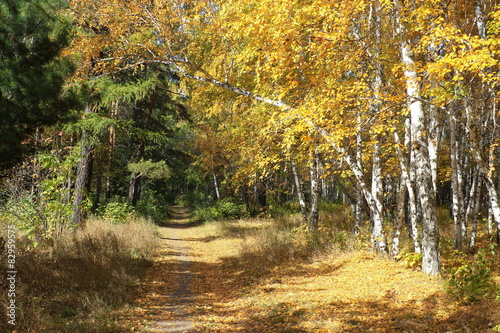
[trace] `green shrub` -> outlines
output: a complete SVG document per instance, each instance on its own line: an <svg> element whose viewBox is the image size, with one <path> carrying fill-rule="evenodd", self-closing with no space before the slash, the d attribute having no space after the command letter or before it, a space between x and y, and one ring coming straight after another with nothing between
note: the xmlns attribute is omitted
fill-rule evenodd
<svg viewBox="0 0 500 333"><path fill-rule="evenodd" d="M484 249L479 252L476 259L471 264L464 259L461 260L461 265L458 267L449 271L450 276L446 284L446 291L456 299L465 303L476 302L486 297L491 296L498 292L498 288L491 275L491 270L492 260L488 257L488 253Z"/></svg>
<svg viewBox="0 0 500 333"><path fill-rule="evenodd" d="M229 199L224 199L222 200L217 202L215 206L218 211L223 217L224 218L238 218L240 217L242 212L239 206L231 200Z"/></svg>
<svg viewBox="0 0 500 333"><path fill-rule="evenodd" d="M98 215L114 223L123 223L127 221L127 219L133 216L135 212L134 208L130 204L126 203L116 202L113 201L108 203L100 209L99 208Z"/></svg>
<svg viewBox="0 0 500 333"><path fill-rule="evenodd" d="M141 193L141 198L138 202L136 208L135 206L135 211L139 214L148 218L151 218L155 223L159 223L168 219L168 206L166 198L159 193L153 190L147 190Z"/></svg>
<svg viewBox="0 0 500 333"><path fill-rule="evenodd" d="M194 216L196 220L204 222L221 220L222 219L222 215L218 211L215 206L211 206L205 208L199 209L195 211Z"/></svg>
<svg viewBox="0 0 500 333"><path fill-rule="evenodd" d="M194 207L198 209L205 208L213 204L213 198L205 193L198 191L195 191L180 195L176 198L176 204L187 207Z"/></svg>
<svg viewBox="0 0 500 333"><path fill-rule="evenodd" d="M235 203L232 199L228 198L216 202L211 206L195 210L195 219L199 221L215 221L227 219L233 219L240 218L247 215L246 211L243 205L239 205Z"/></svg>
<svg viewBox="0 0 500 333"><path fill-rule="evenodd" d="M0 185L0 196L3 200L0 204L0 218L8 224L16 225L31 242L30 246L35 247L41 244L51 244L64 230L72 227L70 220L73 210L70 191L67 185L68 175L74 162L74 156L68 156L63 160L51 154L38 154L31 160L19 166L12 175L3 179ZM86 200L84 209L89 208L89 202Z"/></svg>

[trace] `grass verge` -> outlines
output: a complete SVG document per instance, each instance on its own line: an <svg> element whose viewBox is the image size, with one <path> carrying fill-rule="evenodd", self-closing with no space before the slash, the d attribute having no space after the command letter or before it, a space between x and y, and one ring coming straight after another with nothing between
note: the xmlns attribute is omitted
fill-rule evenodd
<svg viewBox="0 0 500 333"><path fill-rule="evenodd" d="M138 289L140 279L149 264L152 251L157 244L156 227L149 221L142 219L129 220L125 223L116 224L100 219L90 219L84 227L74 232L64 234L50 247L38 247L29 251L29 241L19 235L16 257L16 322L15 327L0 320L0 332L10 332L16 330L20 332L70 332L74 333L99 332L119 332L108 314L116 308L123 307L133 300ZM5 279L1 283L2 289L0 297L3 305L7 303L7 286ZM5 251L0 259L3 266L6 262ZM2 272L7 272L7 267L2 266Z"/></svg>

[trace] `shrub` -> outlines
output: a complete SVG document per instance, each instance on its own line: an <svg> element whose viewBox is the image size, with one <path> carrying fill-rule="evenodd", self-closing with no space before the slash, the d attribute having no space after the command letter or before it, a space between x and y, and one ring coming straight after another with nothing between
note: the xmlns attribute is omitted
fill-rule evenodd
<svg viewBox="0 0 500 333"><path fill-rule="evenodd" d="M98 215L114 223L123 223L127 221L127 219L133 216L135 212L134 208L130 204L113 201L108 203L102 207L98 211Z"/></svg>
<svg viewBox="0 0 500 333"><path fill-rule="evenodd" d="M135 206L135 211L139 214L148 218L150 218L156 223L160 223L168 218L168 209L167 200L164 196L157 192L153 190L146 190L141 193L141 198L138 202L136 208Z"/></svg>
<svg viewBox="0 0 500 333"><path fill-rule="evenodd" d="M194 207L198 209L205 208L213 204L213 198L200 191L195 191L180 195L176 198L176 203L179 205L189 207Z"/></svg>
<svg viewBox="0 0 500 333"><path fill-rule="evenodd" d="M195 219L199 221L216 221L226 219L233 219L240 218L246 215L246 211L243 205L238 205L232 201L232 199L228 198L216 202L211 206L203 208L197 209L195 212Z"/></svg>
<svg viewBox="0 0 500 333"><path fill-rule="evenodd" d="M461 265L454 269L449 270L450 275L446 285L446 291L456 299L465 303L476 302L486 297L494 295L499 290L492 276L490 267L492 264L492 260L488 257L488 253L483 249L478 254L474 261L471 264L464 259L461 260Z"/></svg>

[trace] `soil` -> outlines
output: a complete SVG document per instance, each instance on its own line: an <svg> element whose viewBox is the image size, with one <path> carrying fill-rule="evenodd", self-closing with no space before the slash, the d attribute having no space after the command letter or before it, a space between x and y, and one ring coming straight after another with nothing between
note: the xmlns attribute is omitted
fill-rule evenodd
<svg viewBox="0 0 500 333"><path fill-rule="evenodd" d="M191 216L187 208L177 206L171 207L172 215L171 220L163 225L159 230L161 242L158 255L156 257L155 263L150 273L157 277L162 277L166 280L161 281L153 280L151 285L148 289L147 300L151 301L150 309L145 310L151 315L143 331L148 332L164 332L177 333L196 332L194 323L191 321L188 310L191 303L193 294L190 290L193 276L192 267L192 263L190 259L190 249L179 235L179 229L186 228L191 226L189 220Z"/></svg>

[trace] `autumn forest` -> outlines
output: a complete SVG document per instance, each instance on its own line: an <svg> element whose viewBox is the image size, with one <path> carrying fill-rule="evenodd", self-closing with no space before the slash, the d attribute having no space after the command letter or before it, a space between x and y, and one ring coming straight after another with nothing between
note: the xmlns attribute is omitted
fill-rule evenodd
<svg viewBox="0 0 500 333"><path fill-rule="evenodd" d="M500 71L500 0L196 0L56 0L8 0L0 3L0 217L3 275L17 254L19 269L18 293L34 296L22 288L22 270L48 276L29 286L34 294L48 292L50 276L83 275L79 270L58 274L56 269L73 265L86 248L102 249L100 267L92 258L96 271L121 263L126 271L141 281L155 253L155 226L177 226L179 232L201 224L210 233L215 222L223 235L254 237L264 221L275 221L291 238L286 258L274 256L272 267L312 255L327 251L365 251L376 260L406 264L410 270L447 286L448 296L462 306L488 306L498 298L497 246L500 242ZM64 302L23 304L19 295L17 315L21 319L34 308L46 306L64 318L79 318L82 314ZM149 233L128 255L109 229L81 230L105 220L113 228L124 228L123 237ZM274 326L268 332L366 332L350 318L343 329L305 329L299 321ZM113 273L89 284L106 289L113 301L128 302L120 297L130 287L108 287L119 274ZM85 281L73 281L61 289L86 289ZM1 304L12 301L6 282ZM40 314L38 326L56 329ZM500 331L500 322L491 321L488 332ZM240 332L226 327L205 332ZM117 258L109 254L116 239ZM10 229L16 229L15 242L11 242ZM427 331L411 326L406 332ZM18 332L40 332L25 327ZM232 262L222 274L230 275ZM106 296L92 294L105 303ZM245 269L256 269L249 260ZM401 331L382 328L376 332Z"/></svg>

